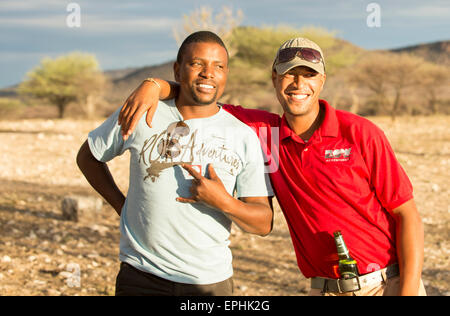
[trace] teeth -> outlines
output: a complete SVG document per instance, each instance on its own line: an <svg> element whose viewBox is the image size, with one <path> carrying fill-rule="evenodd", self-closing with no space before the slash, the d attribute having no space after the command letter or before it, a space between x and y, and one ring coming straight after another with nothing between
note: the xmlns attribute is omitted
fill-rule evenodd
<svg viewBox="0 0 450 316"><path fill-rule="evenodd" d="M199 87L209 89L213 89L214 87L210 85L203 84L199 84Z"/></svg>
<svg viewBox="0 0 450 316"><path fill-rule="evenodd" d="M299 100L302 100L308 97L308 95L306 94L293 94L292 97Z"/></svg>

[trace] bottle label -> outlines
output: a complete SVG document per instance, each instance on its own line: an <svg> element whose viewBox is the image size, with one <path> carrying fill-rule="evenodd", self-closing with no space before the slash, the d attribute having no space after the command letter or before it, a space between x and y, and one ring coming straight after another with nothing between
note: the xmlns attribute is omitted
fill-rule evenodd
<svg viewBox="0 0 450 316"><path fill-rule="evenodd" d="M343 255L348 256L349 254L349 252L343 240L342 236L339 236L339 237L335 239L336 243L336 244L338 255Z"/></svg>

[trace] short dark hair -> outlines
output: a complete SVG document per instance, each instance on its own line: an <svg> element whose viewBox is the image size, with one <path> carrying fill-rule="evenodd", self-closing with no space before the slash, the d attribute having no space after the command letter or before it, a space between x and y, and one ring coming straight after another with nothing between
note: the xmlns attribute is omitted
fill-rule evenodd
<svg viewBox="0 0 450 316"><path fill-rule="evenodd" d="M228 50L227 49L224 43L220 37L214 33L209 31L199 31L191 34L184 40L180 47L178 51L177 58L177 62L181 64L183 54L184 54L187 46L192 43L214 43L218 44L224 48L227 53L227 58L229 58Z"/></svg>

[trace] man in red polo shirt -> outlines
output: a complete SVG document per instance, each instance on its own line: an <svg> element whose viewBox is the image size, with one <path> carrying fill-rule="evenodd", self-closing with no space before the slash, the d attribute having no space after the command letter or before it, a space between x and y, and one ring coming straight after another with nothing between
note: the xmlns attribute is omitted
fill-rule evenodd
<svg viewBox="0 0 450 316"><path fill-rule="evenodd" d="M278 51L273 65L272 80L279 101L284 111L283 117L263 111L247 109L225 104L224 109L255 129L271 162L276 162L276 168L272 168L270 175L272 185L288 224L299 267L304 276L311 279L311 295L425 295L421 277L423 258L423 229L420 217L414 202L412 186L406 174L398 162L384 133L368 120L344 111L336 110L319 97L326 79L324 58L320 47L311 41L303 38L295 38L284 43ZM149 109L146 121L150 122L155 106L157 97L174 97L177 87L159 79L149 79L126 101L120 120L126 138L131 132L135 123ZM356 260L359 276L351 279L339 278L338 257L333 234L337 230L341 231L351 256ZM206 70L204 76L212 79ZM272 132L278 133L279 139Z"/></svg>

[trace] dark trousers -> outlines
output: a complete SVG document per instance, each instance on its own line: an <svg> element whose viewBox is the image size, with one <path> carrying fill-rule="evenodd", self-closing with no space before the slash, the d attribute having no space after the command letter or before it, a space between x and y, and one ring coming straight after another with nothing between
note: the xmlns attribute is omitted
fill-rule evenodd
<svg viewBox="0 0 450 316"><path fill-rule="evenodd" d="M116 296L231 296L233 293L233 283L232 278L217 283L204 285L179 283L167 280L146 272L141 271L126 263L122 262L120 266L120 270L116 279Z"/></svg>

